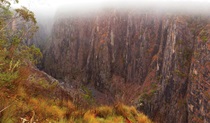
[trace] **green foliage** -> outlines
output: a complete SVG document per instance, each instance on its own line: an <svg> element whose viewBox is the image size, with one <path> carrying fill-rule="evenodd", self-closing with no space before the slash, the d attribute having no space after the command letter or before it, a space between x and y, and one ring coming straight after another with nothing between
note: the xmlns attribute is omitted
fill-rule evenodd
<svg viewBox="0 0 210 123"><path fill-rule="evenodd" d="M18 72L17 70L20 64L20 60L10 59L8 57L9 53L8 55L9 52L5 50L2 50L0 54L0 86L4 85L6 82L10 82L18 77Z"/></svg>
<svg viewBox="0 0 210 123"><path fill-rule="evenodd" d="M205 44L208 40L208 37L205 35L201 37L202 40Z"/></svg>
<svg viewBox="0 0 210 123"><path fill-rule="evenodd" d="M180 77L182 77L183 78L187 76L186 74L177 69L173 72Z"/></svg>
<svg viewBox="0 0 210 123"><path fill-rule="evenodd" d="M154 85L153 86L149 92L144 92L140 95L139 102L140 103L141 103L145 101L151 101L152 97L154 96L157 91L157 87L158 86Z"/></svg>
<svg viewBox="0 0 210 123"><path fill-rule="evenodd" d="M200 33L200 37L205 44L208 40L208 31L204 30L203 29Z"/></svg>
<svg viewBox="0 0 210 123"><path fill-rule="evenodd" d="M92 91L87 88L88 87L82 86L82 90L84 91L83 97L88 103L89 104L94 104L94 99L92 95Z"/></svg>
<svg viewBox="0 0 210 123"><path fill-rule="evenodd" d="M151 86L152 89L157 89L158 86L157 83L152 83Z"/></svg>
<svg viewBox="0 0 210 123"><path fill-rule="evenodd" d="M157 81L160 81L162 79L162 75L158 75L160 76L157 76Z"/></svg>
<svg viewBox="0 0 210 123"><path fill-rule="evenodd" d="M35 16L34 18L34 13L30 11L26 8L25 7L19 8L14 11L11 10L10 5L10 1L6 0L1 0L0 3L0 85L4 85L5 83L10 82L17 78L18 76L18 70L21 65L25 65L29 63L37 64L40 60L42 58L42 54L39 49L34 46L35 45L29 46L27 46L23 43L26 41L31 37L32 37L34 33L37 29L36 22L37 24ZM18 29L13 29L13 23L15 23L15 21L19 21L18 25ZM17 3L18 3L18 0L13 1Z"/></svg>
<svg viewBox="0 0 210 123"><path fill-rule="evenodd" d="M33 22L35 25L37 22L35 16L34 18L34 13L29 10L25 7L20 8L22 9L17 9L15 10L19 15L21 17L28 22L29 21Z"/></svg>
<svg viewBox="0 0 210 123"><path fill-rule="evenodd" d="M40 49L37 48L33 45L29 47L30 46L25 46L25 45L21 47L21 50L18 55L19 55L22 60L23 61L28 60L34 64L38 64L41 58L43 57L41 52Z"/></svg>
<svg viewBox="0 0 210 123"><path fill-rule="evenodd" d="M7 73L0 73L0 86L6 82L10 82L18 77L18 72L13 72L15 73L9 72Z"/></svg>

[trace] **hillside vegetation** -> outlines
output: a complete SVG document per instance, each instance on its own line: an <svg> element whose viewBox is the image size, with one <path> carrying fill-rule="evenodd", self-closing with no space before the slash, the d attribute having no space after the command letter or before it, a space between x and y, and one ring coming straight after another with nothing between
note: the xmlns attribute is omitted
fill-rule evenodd
<svg viewBox="0 0 210 123"><path fill-rule="evenodd" d="M61 88L59 86L57 82L52 82L52 80L50 85L47 77L43 75L43 73L32 68L28 66L21 66L18 70L19 75L16 79L7 83L3 86L1 86L0 101L0 121L3 123L16 123L25 121L30 122L47 123L52 122L69 123L114 123L112 122L119 123L152 123L144 114L140 113L133 107L129 107L119 103L113 106L107 106L93 107L89 108L87 107L83 108L76 105L78 104L73 104L69 95Z"/></svg>
<svg viewBox="0 0 210 123"><path fill-rule="evenodd" d="M73 123L114 123L112 122L121 123L152 123L144 114L138 112L134 107L130 107L123 104L119 103L113 106L87 107L81 107L76 104L72 102L72 97L64 89L60 87L58 81L49 77L49 76L38 70L34 67L39 61L42 57L42 54L39 49L34 46L29 46L25 45L28 40L33 36L37 29L36 20L33 13L26 8L17 9L13 11L11 11L10 5L9 1L1 0L0 9L0 123L20 123L18 122L26 123Z"/></svg>

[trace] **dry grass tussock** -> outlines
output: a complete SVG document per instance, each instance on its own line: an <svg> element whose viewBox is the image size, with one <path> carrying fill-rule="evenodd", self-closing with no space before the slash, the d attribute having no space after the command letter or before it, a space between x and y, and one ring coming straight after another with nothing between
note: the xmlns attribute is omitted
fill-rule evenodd
<svg viewBox="0 0 210 123"><path fill-rule="evenodd" d="M134 107L130 107L123 104L119 103L113 106L102 106L89 109L84 109L73 104L70 96L64 91L55 83L49 83L47 79L43 77L41 79L38 72L36 73L29 68L25 67L20 69L20 76L14 81L4 85L0 87L1 91L0 92L0 123L22 123L23 121L27 121L24 123L30 123L34 122L39 123L50 123L48 122L55 123L152 123L144 114L138 112Z"/></svg>

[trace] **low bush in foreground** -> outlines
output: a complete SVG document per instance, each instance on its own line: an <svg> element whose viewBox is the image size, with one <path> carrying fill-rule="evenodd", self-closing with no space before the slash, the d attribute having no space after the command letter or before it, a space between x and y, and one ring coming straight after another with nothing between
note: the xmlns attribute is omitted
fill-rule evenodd
<svg viewBox="0 0 210 123"><path fill-rule="evenodd" d="M19 77L13 81L8 83L1 86L0 97L0 123L22 123L23 121L27 121L24 123L34 123L32 122L41 123L152 123L144 114L138 112L134 107L130 107L123 104L119 103L113 106L102 106L87 108L79 107L72 103L71 99L66 92L61 89L58 85L50 84L49 83L46 78L41 75L42 74L29 69L31 68L23 67L25 68L20 68L19 73ZM42 80L41 86L40 84L40 80Z"/></svg>

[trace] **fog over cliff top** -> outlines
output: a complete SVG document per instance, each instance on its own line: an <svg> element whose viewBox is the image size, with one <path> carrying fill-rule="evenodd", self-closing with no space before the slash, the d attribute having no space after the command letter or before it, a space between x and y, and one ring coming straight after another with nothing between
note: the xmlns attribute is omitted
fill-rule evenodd
<svg viewBox="0 0 210 123"><path fill-rule="evenodd" d="M84 13L86 14L99 11L105 9L109 9L111 8L124 10L127 9L134 9L140 11L149 11L153 10L158 11L164 13L172 12L174 13L199 14L203 14L210 15L209 10L210 12L210 0L58 0L27 0L20 0L20 1L19 5L23 5L27 7L31 10L34 11L39 21L39 18L50 18L54 16L55 14L60 16L64 13L64 16L68 16L65 14L73 15L77 15L80 13Z"/></svg>
<svg viewBox="0 0 210 123"><path fill-rule="evenodd" d="M58 0L20 0L19 6L25 6L34 12L36 17L38 21L41 25L48 25L49 29L50 30L55 20L59 18L67 18L77 16L88 16L94 15L102 11L107 11L107 13L113 10L117 10L117 12L121 12L129 10L133 10L131 11L137 13L148 12L152 12L164 14L185 14L189 15L193 14L198 15L205 15L210 16L210 0Z"/></svg>
<svg viewBox="0 0 210 123"><path fill-rule="evenodd" d="M56 9L56 16L65 17L71 16L86 15L92 15L101 11L108 11L114 9L120 11L133 10L138 13L147 12L153 12L165 14L171 13L174 14L183 14L206 15L210 15L209 10L210 12L210 2L208 1L189 1L184 0L180 1L171 0L167 1L162 0L160 1L154 0L142 1L144 0L138 1L133 1L135 0L127 1L104 1L106 0L98 2L88 1L74 3L70 3L62 4Z"/></svg>

